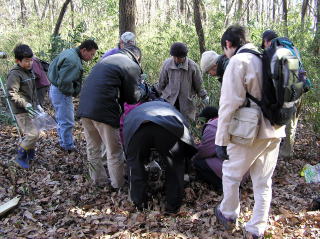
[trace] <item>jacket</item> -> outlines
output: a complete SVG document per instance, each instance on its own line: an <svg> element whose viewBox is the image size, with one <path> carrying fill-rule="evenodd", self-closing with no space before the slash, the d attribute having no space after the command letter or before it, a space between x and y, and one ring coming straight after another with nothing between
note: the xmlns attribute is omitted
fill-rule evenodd
<svg viewBox="0 0 320 239"><path fill-rule="evenodd" d="M7 78L7 90L10 104L12 108L14 114L24 113L28 112L24 109L29 102L35 108L38 104L38 102L36 89L35 76L32 70L27 70L23 68L16 64L9 72Z"/></svg>
<svg viewBox="0 0 320 239"><path fill-rule="evenodd" d="M115 54L103 59L95 65L85 81L80 96L80 100L78 114L81 117L87 118L110 125L118 129L120 121L120 117L124 102L130 104L134 104L141 100L145 95L145 91L140 88L140 84L141 68L130 53L123 52L121 53Z"/></svg>
<svg viewBox="0 0 320 239"><path fill-rule="evenodd" d="M150 101L142 104L135 108L125 117L123 130L124 134L124 148L126 152L132 137L142 124L150 121L164 128L179 138L185 143L190 146L190 155L193 155L196 151L193 139L190 132L188 128L188 123L181 113L176 110L172 105L166 102L156 101Z"/></svg>
<svg viewBox="0 0 320 239"><path fill-rule="evenodd" d="M219 117L218 126L215 143L221 146L227 146L230 142L230 135L228 132L228 128L235 111L244 105L246 100L246 92L250 93L251 95L260 100L262 91L262 61L256 56L250 53L239 53L231 57L223 77L219 107ZM272 126L269 120L264 117L260 109L260 125L257 139L264 139L285 137L285 127ZM249 43L239 49L238 52L245 48L255 50L257 51L253 44ZM259 107L252 102L250 104L254 107Z"/></svg>
<svg viewBox="0 0 320 239"><path fill-rule="evenodd" d="M80 48L72 48L63 51L52 61L49 67L48 72L48 77L51 83L58 88L61 92L67 96L76 96L80 93L82 82L83 69L82 62L80 55Z"/></svg>
<svg viewBox="0 0 320 239"><path fill-rule="evenodd" d="M196 109L193 97L197 94L199 97L204 98L207 96L207 92L205 90L202 86L203 81L202 80L201 72L198 65L193 61L187 57L181 68L177 67L174 62L173 57L172 57L164 61L160 75L159 82L157 87L157 91L162 94L160 96L171 104L174 105L177 100L179 100L179 104L180 112L186 117L193 120L195 119Z"/></svg>

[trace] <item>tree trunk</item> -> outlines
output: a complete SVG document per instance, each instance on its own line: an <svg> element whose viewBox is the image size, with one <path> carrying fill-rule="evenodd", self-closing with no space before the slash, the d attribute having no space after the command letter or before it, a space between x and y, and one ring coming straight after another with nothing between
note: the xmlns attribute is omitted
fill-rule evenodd
<svg viewBox="0 0 320 239"><path fill-rule="evenodd" d="M169 25L170 24L171 18L171 14L170 1L168 0L166 0L166 9L167 7L166 12L166 21Z"/></svg>
<svg viewBox="0 0 320 239"><path fill-rule="evenodd" d="M301 14L301 21L302 31L304 28L304 21L308 6L309 1L307 0L303 0Z"/></svg>
<svg viewBox="0 0 320 239"><path fill-rule="evenodd" d="M33 3L34 1L34 8L37 16L40 17L39 6L38 0L34 0Z"/></svg>
<svg viewBox="0 0 320 239"><path fill-rule="evenodd" d="M119 31L120 35L127 31L129 31L135 33L135 14L136 4L136 0L119 0Z"/></svg>
<svg viewBox="0 0 320 239"><path fill-rule="evenodd" d="M201 0L193 0L194 14L194 19L196 30L198 37L200 52L201 55L205 50L205 41L203 29L201 19L200 9L200 5L199 1Z"/></svg>
<svg viewBox="0 0 320 239"><path fill-rule="evenodd" d="M288 29L287 14L287 0L282 0L283 9L283 13L282 18L284 26L284 33L287 38L288 36Z"/></svg>
<svg viewBox="0 0 320 239"><path fill-rule="evenodd" d="M46 16L47 11L49 4L49 0L46 0L45 4L41 17L41 19L44 19Z"/></svg>
<svg viewBox="0 0 320 239"><path fill-rule="evenodd" d="M236 17L237 21L240 22L241 21L242 13L242 9L243 1L242 0L238 0L238 3Z"/></svg>
<svg viewBox="0 0 320 239"><path fill-rule="evenodd" d="M205 6L202 0L199 1L200 5L200 6L202 18L206 23L207 20L207 14Z"/></svg>
<svg viewBox="0 0 320 239"><path fill-rule="evenodd" d="M21 18L22 25L25 26L26 24L26 14L27 10L25 5L24 0L20 0L20 4Z"/></svg>
<svg viewBox="0 0 320 239"><path fill-rule="evenodd" d="M57 21L55 27L53 34L53 36L57 36L59 33L60 28L62 23L63 18L67 9L67 7L71 0L66 0L63 5L62 7Z"/></svg>
<svg viewBox="0 0 320 239"><path fill-rule="evenodd" d="M317 5L315 6L316 12L316 18L315 27L316 31L315 33L313 45L314 45L314 54L315 56L319 56L320 54L320 26L319 22L320 16L320 0L317 0Z"/></svg>

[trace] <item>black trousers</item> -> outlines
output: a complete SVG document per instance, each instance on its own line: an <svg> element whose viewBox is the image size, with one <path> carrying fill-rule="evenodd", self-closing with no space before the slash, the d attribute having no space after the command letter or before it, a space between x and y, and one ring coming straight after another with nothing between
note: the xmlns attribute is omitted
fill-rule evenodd
<svg viewBox="0 0 320 239"><path fill-rule="evenodd" d="M151 148L155 148L165 161L166 171L165 191L166 199L166 211L171 212L177 212L181 206L184 189L184 160L189 146L183 142L177 137L162 127L151 122L149 122L142 125L136 132L129 143L127 151L127 157L129 181L129 188L131 200L133 201L136 206L142 208L147 206L147 174L145 170L144 164L146 164L150 156Z"/></svg>

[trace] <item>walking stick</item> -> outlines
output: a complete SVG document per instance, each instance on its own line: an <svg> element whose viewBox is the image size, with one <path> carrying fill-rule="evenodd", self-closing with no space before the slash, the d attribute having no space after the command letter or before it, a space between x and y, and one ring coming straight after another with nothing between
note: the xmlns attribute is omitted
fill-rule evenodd
<svg viewBox="0 0 320 239"><path fill-rule="evenodd" d="M14 122L15 126L17 129L18 134L20 139L22 138L20 130L18 125L17 122L15 115L13 113L12 108L9 101L8 95L3 82L1 76L0 77L1 88L4 94L4 96L6 100L6 102L8 106L11 116ZM6 53L4 52L0 52L0 58L4 59L5 57L6 59Z"/></svg>

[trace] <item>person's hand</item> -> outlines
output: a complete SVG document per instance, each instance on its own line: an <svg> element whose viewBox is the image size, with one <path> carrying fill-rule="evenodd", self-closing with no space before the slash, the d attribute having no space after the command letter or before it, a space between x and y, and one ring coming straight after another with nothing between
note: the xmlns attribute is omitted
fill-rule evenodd
<svg viewBox="0 0 320 239"><path fill-rule="evenodd" d="M37 109L40 113L44 113L45 112L44 109L40 106L42 105L37 105Z"/></svg>
<svg viewBox="0 0 320 239"><path fill-rule="evenodd" d="M202 99L203 106L204 105L206 106L209 105L209 96L206 96L206 97Z"/></svg>
<svg viewBox="0 0 320 239"><path fill-rule="evenodd" d="M216 151L217 157L223 160L228 160L229 158L229 157L227 153L227 146L222 146L216 145L215 149Z"/></svg>
<svg viewBox="0 0 320 239"><path fill-rule="evenodd" d="M30 103L27 103L25 107L25 109L30 117L33 118L37 115L38 115L38 112L34 109Z"/></svg>

